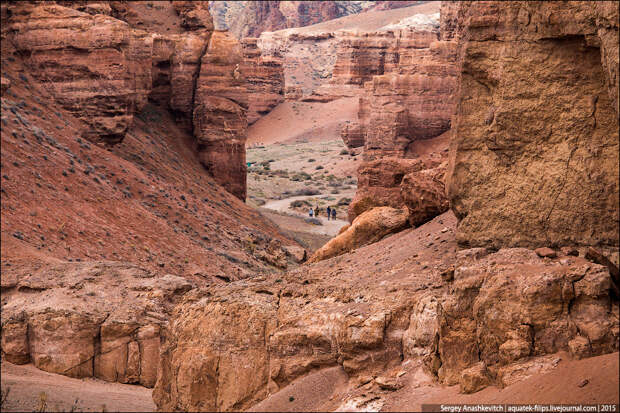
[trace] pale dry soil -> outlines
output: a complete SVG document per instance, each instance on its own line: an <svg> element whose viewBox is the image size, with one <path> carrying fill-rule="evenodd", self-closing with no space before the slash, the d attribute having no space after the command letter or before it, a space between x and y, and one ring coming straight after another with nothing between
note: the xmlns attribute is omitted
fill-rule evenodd
<svg viewBox="0 0 620 413"><path fill-rule="evenodd" d="M301 195L311 195L302 191L314 191L318 196L329 195L339 200L346 194L350 198L355 192L357 185L356 173L357 167L361 162L361 156L356 151L354 156L349 153L342 141L338 138L337 140L319 142L303 141L292 143L278 143L247 149L247 162L252 164L248 169L248 205L262 206L264 201L281 199Z"/></svg>
<svg viewBox="0 0 620 413"><path fill-rule="evenodd" d="M10 389L6 402L2 407L3 412L35 411L40 409L42 394L46 404L44 411L50 412L57 411L70 411L75 404L74 411L97 411L144 412L157 411L151 395L152 390L141 386L106 382L95 378L76 379L43 371L36 368L31 364L20 366L12 364L3 360L1 368L2 379L1 383L2 393Z"/></svg>

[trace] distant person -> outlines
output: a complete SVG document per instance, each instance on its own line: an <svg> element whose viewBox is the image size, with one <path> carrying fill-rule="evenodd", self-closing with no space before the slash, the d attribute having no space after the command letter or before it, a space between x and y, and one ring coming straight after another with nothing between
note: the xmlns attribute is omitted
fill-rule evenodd
<svg viewBox="0 0 620 413"><path fill-rule="evenodd" d="M326 210L327 214L327 219L330 220L331 212L331 208L328 206Z"/></svg>
<svg viewBox="0 0 620 413"><path fill-rule="evenodd" d="M331 211L332 220L336 220L336 209L334 208L332 208Z"/></svg>
<svg viewBox="0 0 620 413"><path fill-rule="evenodd" d="M319 209L318 204L315 208L314 213L316 218L320 217L319 216Z"/></svg>
<svg viewBox="0 0 620 413"><path fill-rule="evenodd" d="M309 211L309 216L312 217L313 217L314 213L314 212L313 208L310 208Z"/></svg>

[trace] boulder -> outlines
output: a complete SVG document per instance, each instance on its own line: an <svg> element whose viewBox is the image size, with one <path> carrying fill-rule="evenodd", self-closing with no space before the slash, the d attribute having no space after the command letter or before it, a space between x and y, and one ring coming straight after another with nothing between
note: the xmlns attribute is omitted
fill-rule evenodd
<svg viewBox="0 0 620 413"><path fill-rule="evenodd" d="M356 218L348 229L331 240L313 254L307 262L316 262L340 255L358 248L380 240L386 235L400 231L407 227L407 211L389 207L376 207L365 212Z"/></svg>
<svg viewBox="0 0 620 413"><path fill-rule="evenodd" d="M488 376L487 370L484 362L480 362L475 365L467 369L462 372L459 386L460 393L470 394L479 391L488 386L491 382Z"/></svg>
<svg viewBox="0 0 620 413"><path fill-rule="evenodd" d="M405 175L400 186L401 196L409 212L409 222L411 226L418 226L426 222L448 210L449 204L445 191L443 180L443 176L445 172L445 167L441 168L429 169L418 172L413 172Z"/></svg>

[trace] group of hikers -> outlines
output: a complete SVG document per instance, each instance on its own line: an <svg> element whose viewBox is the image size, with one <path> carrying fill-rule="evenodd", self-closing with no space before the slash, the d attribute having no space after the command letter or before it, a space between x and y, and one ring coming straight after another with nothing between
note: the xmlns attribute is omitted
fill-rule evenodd
<svg viewBox="0 0 620 413"><path fill-rule="evenodd" d="M327 219L330 220L336 220L336 209L328 206L326 210ZM309 211L309 216L312 217L316 217L318 218L320 213L320 209L318 205L314 208L310 208Z"/></svg>

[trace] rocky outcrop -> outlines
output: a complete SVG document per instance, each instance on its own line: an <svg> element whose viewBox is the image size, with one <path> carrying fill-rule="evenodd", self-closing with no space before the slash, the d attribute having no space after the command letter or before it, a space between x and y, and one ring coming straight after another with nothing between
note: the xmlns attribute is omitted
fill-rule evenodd
<svg viewBox="0 0 620 413"><path fill-rule="evenodd" d="M215 19L217 29L231 31L238 40L247 37L258 37L262 32L307 26L340 17L372 10L387 10L410 6L416 3L415 1L302 1L289 2L269 1L252 2L219 1L210 3L209 7Z"/></svg>
<svg viewBox="0 0 620 413"><path fill-rule="evenodd" d="M343 127L341 131L341 137L346 146L350 149L356 148L364 146L364 137L363 130L358 122L354 122L350 123L346 123Z"/></svg>
<svg viewBox="0 0 620 413"><path fill-rule="evenodd" d="M620 224L618 150L618 8L608 2L497 2L483 3L459 3L457 32L462 40L459 56L462 66L454 128L455 136L451 151L448 189L452 208L459 219L458 241L465 246L507 246L594 245L619 247L618 228Z"/></svg>
<svg viewBox="0 0 620 413"><path fill-rule="evenodd" d="M154 399L161 410L239 410L246 409L295 380L325 368L341 366L348 375L351 388L364 384L364 392L396 390L400 383L389 375L409 364L422 363L442 384L460 384L462 392L475 392L490 384L504 386L554 367L559 360L555 353L565 351L576 358L618 351L618 303L609 296L609 274L607 268L578 257L560 255L553 259L539 257L534 251L523 249L505 249L495 252L483 249L472 249L455 252L454 218L449 212L414 230L408 230L350 253L309 265L287 274L267 276L264 280L233 283L226 288L197 293L177 307L169 328L163 334L161 371L154 392Z"/></svg>
<svg viewBox="0 0 620 413"><path fill-rule="evenodd" d="M413 172L404 176L400 186L401 196L409 212L409 224L412 226L418 226L448 210L449 203L445 194L444 176L446 169L444 165L434 169L426 169L419 172Z"/></svg>
<svg viewBox="0 0 620 413"><path fill-rule="evenodd" d="M336 50L338 41L333 33L328 31L311 32L307 33L298 29L288 29L275 32L265 32L259 38L257 44L265 56L281 56L283 60L283 65L285 89L285 99L290 100L304 100L316 98L313 93L330 79L336 59Z"/></svg>
<svg viewBox="0 0 620 413"><path fill-rule="evenodd" d="M133 29L125 22L100 14L92 15L54 4L17 3L11 6L10 24L7 29L17 50L27 58L31 73L40 86L51 92L58 103L77 117L86 121L90 128L83 130L83 135L94 141L101 141L112 144L122 140L136 112L146 104L151 87L151 54L153 39L146 32Z"/></svg>
<svg viewBox="0 0 620 413"><path fill-rule="evenodd" d="M37 270L2 280L3 301L1 334L3 359L18 364L31 362L39 369L72 377L96 377L107 381L139 384L153 388L156 379L159 354L160 329L167 318L176 295L191 289L193 284L182 278L171 275L159 276L133 265L110 262L67 263L38 266Z"/></svg>
<svg viewBox="0 0 620 413"><path fill-rule="evenodd" d="M335 69L333 83L341 82L364 85L364 94L360 97L359 124L342 130L342 139L349 139L349 135L355 136L356 142L363 141L364 149L364 161L358 169L358 188L355 198L349 208L349 221L369 208L386 205L402 209L406 204L411 212L410 221L412 225L418 225L447 209L447 201L443 193L443 179L428 179L436 173L421 171L437 168L446 160L448 137L442 136L450 127L450 120L453 109L453 95L456 88L456 42L438 41L439 33L435 30L394 29L374 35L352 36L349 41L343 43L343 49L351 49L341 53ZM423 202L418 198L423 192L427 195ZM405 186L401 186L405 175L409 175ZM443 174L445 164L438 174Z"/></svg>
<svg viewBox="0 0 620 413"><path fill-rule="evenodd" d="M451 133L445 133L435 138L415 141L407 147L404 157L395 156L400 152L382 157L377 155L378 151L367 151L375 155L364 155L365 160L358 169L358 187L354 198L348 210L348 216L350 221L368 209L379 206L390 206L396 208L408 207L410 214L409 222L413 225L418 225L438 214L447 211L448 204L444 188L444 175L446 168L447 153ZM423 194L426 194L425 200L419 199ZM377 158L371 160L371 156Z"/></svg>
<svg viewBox="0 0 620 413"><path fill-rule="evenodd" d="M268 113L276 106L284 101L284 72L282 62L282 57L276 52L270 55L263 55L257 44L258 38L243 38L242 45L244 58L242 68L247 83L248 95L248 108L247 117L248 125L252 124L260 118Z"/></svg>
<svg viewBox="0 0 620 413"><path fill-rule="evenodd" d="M194 135L197 141L200 160L209 173L230 192L242 200L246 198L246 180L245 143L247 136L247 125L248 95L242 70L243 56L240 44L227 32L216 31L212 34L207 52L202 58L200 75L196 87L193 116Z"/></svg>
<svg viewBox="0 0 620 413"><path fill-rule="evenodd" d="M378 241L387 235L400 231L406 227L407 223L407 211L387 207L378 207L366 211L357 217L347 229L339 234L314 253L314 254L307 262L316 262L346 253L354 250L362 246Z"/></svg>
<svg viewBox="0 0 620 413"><path fill-rule="evenodd" d="M406 262L406 256L397 254L395 246L418 244L418 234L401 232L378 243L363 247L354 252L310 265L288 273L268 275L262 280L250 280L203 292L189 293L185 301L176 308L174 316L164 334L160 373L152 396L160 410L244 410L295 380L325 367L342 366L352 381L357 377L374 377L386 368L400 364L403 356L403 336L410 323L410 317L416 302L428 293L419 290L421 285L440 283L439 271L418 274L422 265ZM437 255L430 248L420 254L419 261L432 266L444 266L454 255L449 246L454 242L448 240L445 253ZM445 225L453 225L455 218L449 217L442 221ZM421 326L416 336L424 336Z"/></svg>
<svg viewBox="0 0 620 413"><path fill-rule="evenodd" d="M113 2L102 8L88 2L70 4L68 8L55 4L37 4L19 3L10 6L11 12L6 31L20 53L27 57L34 78L52 93L58 104L89 125L81 133L92 141L114 144L122 141L136 114L150 100L172 111L178 124L195 135L200 158L204 165L224 186L241 199L245 199L245 148L247 97L246 86L241 75L243 59L240 47L220 31L210 43L213 25L206 2L173 2L168 11L179 18L177 33L151 32L135 28L154 29L155 23L143 24L139 10L140 4ZM265 113L283 99L280 69L277 60L252 56L248 64L258 63L259 70L250 78L253 100L253 114ZM150 9L164 9L159 4Z"/></svg>
<svg viewBox="0 0 620 413"><path fill-rule="evenodd" d="M486 367L488 378L501 385L510 384L510 377L519 369L518 364L525 358L533 358L562 351L570 351L574 357L581 358L616 351L618 347L618 303L610 298L610 275L606 268L577 257L563 257L556 259L540 258L533 250L517 249L501 249L496 254L482 248L458 251L453 280L449 293L438 312L438 340L436 357L441 358L441 366L437 371L439 379L444 383L465 385L465 389L472 389L471 371L465 370L483 363Z"/></svg>
<svg viewBox="0 0 620 413"><path fill-rule="evenodd" d="M400 55L408 53L410 49L428 48L432 42L437 40L437 33L429 30L421 30L409 28L404 30L396 29L374 32L357 32L357 31L337 33L336 59L334 64L330 81L317 89L313 94L313 99L327 101L336 99L341 97L360 96L364 94L363 88L365 83L372 80L374 76L381 75L397 70L400 60Z"/></svg>

